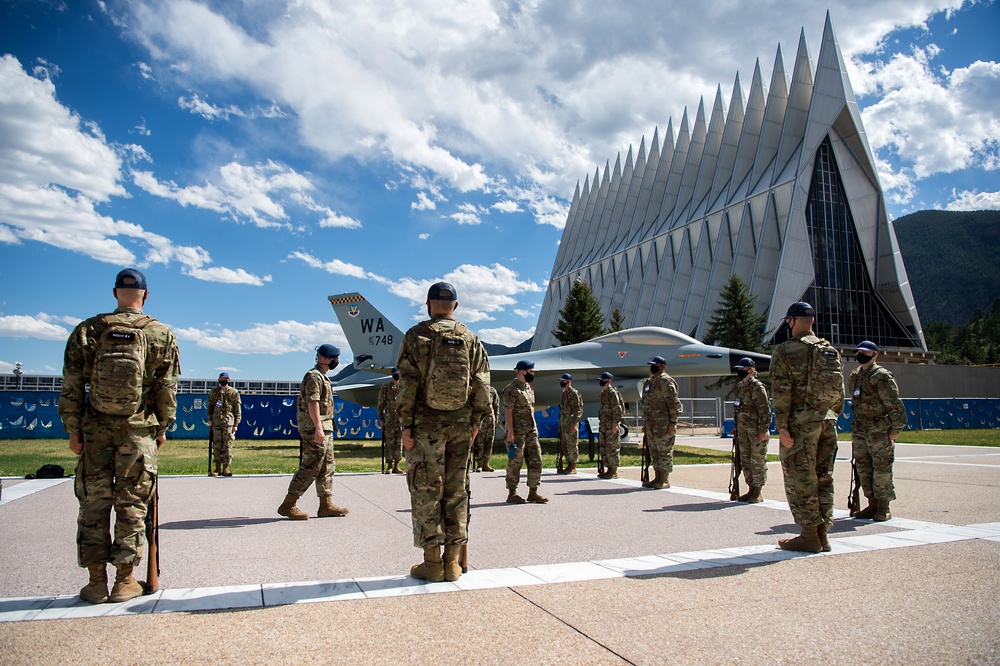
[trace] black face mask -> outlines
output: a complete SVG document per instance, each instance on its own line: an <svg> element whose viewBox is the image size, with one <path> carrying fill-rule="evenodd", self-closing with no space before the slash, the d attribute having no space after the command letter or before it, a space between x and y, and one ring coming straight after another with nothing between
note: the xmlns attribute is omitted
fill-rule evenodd
<svg viewBox="0 0 1000 666"><path fill-rule="evenodd" d="M524 381L527 383L531 383L534 379L535 375L532 373L526 373L524 376Z"/></svg>
<svg viewBox="0 0 1000 666"><path fill-rule="evenodd" d="M339 364L339 359L335 359L330 361L330 363L328 367L328 371L331 371L335 369Z"/></svg>
<svg viewBox="0 0 1000 666"><path fill-rule="evenodd" d="M600 385L603 387L607 386L610 382L610 380L600 380Z"/></svg>
<svg viewBox="0 0 1000 666"><path fill-rule="evenodd" d="M568 385L568 382L566 381L561 381L560 384L561 387L564 388Z"/></svg>
<svg viewBox="0 0 1000 666"><path fill-rule="evenodd" d="M737 375L741 380L746 378L750 374L748 370L737 370Z"/></svg>
<svg viewBox="0 0 1000 666"><path fill-rule="evenodd" d="M221 381L218 383L222 386L227 386L229 382L227 381Z"/></svg>
<svg viewBox="0 0 1000 666"><path fill-rule="evenodd" d="M866 364L874 358L873 356L861 353L857 353L855 358L858 363L862 365Z"/></svg>
<svg viewBox="0 0 1000 666"><path fill-rule="evenodd" d="M656 365L651 365L650 368L650 373L651 375L655 375L659 373L662 369L662 366Z"/></svg>
<svg viewBox="0 0 1000 666"><path fill-rule="evenodd" d="M398 381L400 377L401 376L397 373L392 373L391 378L397 381Z"/></svg>

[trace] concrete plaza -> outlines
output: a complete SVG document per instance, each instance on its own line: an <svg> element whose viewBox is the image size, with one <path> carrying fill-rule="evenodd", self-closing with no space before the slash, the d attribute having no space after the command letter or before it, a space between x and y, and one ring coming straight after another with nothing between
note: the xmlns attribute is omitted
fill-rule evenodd
<svg viewBox="0 0 1000 666"><path fill-rule="evenodd" d="M161 591L123 604L88 605L76 596L87 575L75 565L75 500L72 481L5 481L0 516L0 661L6 664L131 662L186 663L595 663L792 663L810 660L838 663L998 663L1000 657L1000 449L898 444L895 469L897 496L890 522L857 521L846 516L850 444L843 442L835 472L838 513L831 535L833 552L820 555L789 554L774 547L778 538L797 533L784 499L780 468L770 463L764 503L749 506L728 501L728 465L684 466L674 470L669 491L639 488L639 469L622 469L618 480L598 480L592 471L562 477L547 469L540 490L552 499L548 505L506 505L503 471L473 475L469 573L455 583L427 584L404 575L421 554L412 545L408 496L402 475L337 474L333 501L351 508L350 516L294 522L276 516L289 476L160 478ZM680 437L682 444L728 449L732 440ZM315 516L316 497L307 493L299 505Z"/></svg>

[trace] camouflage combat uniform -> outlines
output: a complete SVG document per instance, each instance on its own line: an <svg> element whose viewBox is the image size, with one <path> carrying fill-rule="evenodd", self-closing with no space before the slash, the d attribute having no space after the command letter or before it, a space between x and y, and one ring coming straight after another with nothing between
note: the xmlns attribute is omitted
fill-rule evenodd
<svg viewBox="0 0 1000 666"><path fill-rule="evenodd" d="M559 446L564 458L564 465L576 467L579 456L579 424L583 414L583 402L578 390L569 386L561 392L559 424Z"/></svg>
<svg viewBox="0 0 1000 666"><path fill-rule="evenodd" d="M299 468L288 485L288 494L298 497L302 496L315 480L316 494L321 499L332 495L333 478L335 471L334 446L334 394L330 381L318 364L304 375L297 402L297 421L300 438L300 457ZM317 426L309 415L308 406L310 402L318 402L320 422L324 435L324 440L320 445L314 441L317 430Z"/></svg>
<svg viewBox="0 0 1000 666"><path fill-rule="evenodd" d="M207 414L213 437L213 456L216 462L227 467L231 464L235 430L241 420L241 396L237 389L229 385L225 386L219 385L211 391L208 397Z"/></svg>
<svg viewBox="0 0 1000 666"><path fill-rule="evenodd" d="M767 478L766 456L768 440L760 440L760 434L770 428L771 412L767 394L764 386L756 376L749 376L737 383L735 390L736 424L736 434L741 465L747 485L754 487L761 488L765 485Z"/></svg>
<svg viewBox="0 0 1000 666"><path fill-rule="evenodd" d="M676 435L668 435L668 425L675 424L683 410L678 394L676 381L664 371L645 379L641 399L645 436L650 455L650 462L653 469L662 473L670 473L673 469L673 451Z"/></svg>
<svg viewBox="0 0 1000 666"><path fill-rule="evenodd" d="M399 417L396 407L396 400L399 389L399 384L391 380L380 388L377 405L377 411L382 430L385 448L385 460L387 465L402 460L401 430Z"/></svg>
<svg viewBox="0 0 1000 666"><path fill-rule="evenodd" d="M483 417L475 442L473 467L478 460L486 467L492 454L497 424L500 414L500 403L499 394L493 386L489 384L488 389L491 408Z"/></svg>
<svg viewBox="0 0 1000 666"><path fill-rule="evenodd" d="M500 396L503 409L511 409L512 422L505 425L512 432L516 449L514 457L508 459L506 474L506 485L509 492L514 493L519 483L521 469L525 459L527 463L527 485L530 490L539 487L542 467L540 445L534 414L535 399L532 385L514 378L502 391Z"/></svg>
<svg viewBox="0 0 1000 666"><path fill-rule="evenodd" d="M488 388L490 379L488 356L477 336L466 328L462 336L468 354L469 394L466 404L459 409L448 411L434 409L426 403L427 376L435 333L429 328L433 324L452 331L459 324L450 318L438 316L413 327L405 334L396 366L400 376L400 388L395 400L403 429L410 428L414 441L413 449L406 451L406 473L411 502L414 545L420 548L467 543L468 487L468 462L471 451L473 426L479 425L490 408Z"/></svg>
<svg viewBox="0 0 1000 666"><path fill-rule="evenodd" d="M143 327L146 344L145 366L142 371L142 396L140 409L131 416L114 416L98 412L87 398L85 387L90 380L95 355L102 332L108 327L107 315L99 315L78 324L67 341L64 357L63 384L58 409L65 430L70 433L81 433L84 447L76 465L75 493L79 501L77 543L78 564L83 567L100 564L137 564L143 556L145 542L144 523L148 502L154 493L157 475L157 440L175 420L177 379L180 373L179 354L175 336L169 328L153 319ZM140 322L148 318L140 309L119 307L113 313L118 322ZM114 537L112 542L110 520L112 508L115 513Z"/></svg>
<svg viewBox="0 0 1000 666"><path fill-rule="evenodd" d="M837 441L836 422L843 405L843 382L840 387L841 403L837 410L816 411L806 406L810 344L803 342L804 338L816 339L812 332L804 332L779 345L772 353L770 367L773 406L777 428L788 430L795 443L791 449L779 446L786 495L795 523L801 527L825 525L832 525L834 499L833 469L838 446Z"/></svg>
<svg viewBox="0 0 1000 666"><path fill-rule="evenodd" d="M894 443L889 436L899 433L907 423L906 409L899 397L898 388L891 372L874 362L869 369L858 368L853 371L849 380L849 391L852 398L852 411L854 415L852 440L853 456L856 462L860 484L866 497L870 500L895 500L893 480Z"/></svg>
<svg viewBox="0 0 1000 666"><path fill-rule="evenodd" d="M609 384L600 391L599 422L599 437L600 457L605 469L615 469L619 468L621 443L620 432L618 426L623 416L625 407L623 399L617 389Z"/></svg>

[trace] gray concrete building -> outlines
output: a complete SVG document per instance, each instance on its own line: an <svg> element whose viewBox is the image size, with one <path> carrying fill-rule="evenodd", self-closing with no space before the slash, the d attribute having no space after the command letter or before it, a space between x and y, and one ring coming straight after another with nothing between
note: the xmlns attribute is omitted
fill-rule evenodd
<svg viewBox="0 0 1000 666"><path fill-rule="evenodd" d="M746 96L738 73L727 106L719 86L709 114L703 99L692 120L685 109L676 133L671 118L661 139L658 128L647 146L644 136L638 148L577 185L531 348L546 349L556 344L553 333L566 297L575 279L588 282L606 315L619 307L627 327L664 326L703 340L728 278L735 273L748 283L769 323L761 338L767 344L792 301L806 300L817 309L817 333L844 349L870 338L886 350L925 353L926 345L871 151L837 40L828 14L815 67L803 31L789 74L779 45L769 83L765 88L758 60Z"/></svg>

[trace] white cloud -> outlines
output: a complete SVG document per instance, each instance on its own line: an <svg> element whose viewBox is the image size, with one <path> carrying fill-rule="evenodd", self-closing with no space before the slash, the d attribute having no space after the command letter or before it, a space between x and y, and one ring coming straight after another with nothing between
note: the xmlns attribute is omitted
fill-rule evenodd
<svg viewBox="0 0 1000 666"><path fill-rule="evenodd" d="M288 258L301 260L311 267L321 269L332 274L349 276L362 279L369 278L374 278L375 276L366 272L362 267L351 264L335 259L325 262L307 253L297 251L288 255Z"/></svg>
<svg viewBox="0 0 1000 666"><path fill-rule="evenodd" d="M417 193L417 201L411 203L411 208L417 210L436 210L436 204L426 193L422 191Z"/></svg>
<svg viewBox="0 0 1000 666"><path fill-rule="evenodd" d="M1000 191L994 192L965 191L957 192L953 189L951 199L944 208L947 210L960 210L964 211L987 210L1000 210Z"/></svg>
<svg viewBox="0 0 1000 666"><path fill-rule="evenodd" d="M916 49L912 55L897 54L886 63L876 63L870 74L873 86L883 98L863 111L863 121L873 150L890 152L911 169L915 178L919 180L938 173L947 173L967 168L997 169L1000 158L1000 63L979 61L951 72L936 70L933 61L939 50L932 45L924 49Z"/></svg>
<svg viewBox="0 0 1000 666"><path fill-rule="evenodd" d="M141 77L147 80L155 81L155 78L152 72L152 68L145 62L139 61L135 65Z"/></svg>
<svg viewBox="0 0 1000 666"><path fill-rule="evenodd" d="M457 212L448 216L459 224L464 225L479 225L482 221L477 213L471 212Z"/></svg>
<svg viewBox="0 0 1000 666"><path fill-rule="evenodd" d="M177 104L182 108L212 121L221 119L228 120L230 116L244 117L246 114L237 107L230 105L226 107L221 107L213 105L206 100L201 99L198 94L193 94L189 97L180 97Z"/></svg>
<svg viewBox="0 0 1000 666"><path fill-rule="evenodd" d="M153 263L179 262L184 272L205 280L259 284L271 278L260 278L240 269L210 268L211 258L203 248L177 245L167 238L147 231L137 224L98 213L97 206L128 194L121 184L122 154L132 161L150 158L142 148L133 144L111 147L96 126L85 121L58 102L53 84L27 75L13 56L2 56L0 60L0 242L11 244L33 241L80 253L105 263L143 266ZM144 254L138 257L134 249Z"/></svg>
<svg viewBox="0 0 1000 666"><path fill-rule="evenodd" d="M431 279L419 280L404 278L386 284L391 292L408 300L416 307L425 303L428 288L435 282L442 280L452 283L458 292L458 300L461 313L458 318L465 322L472 322L494 319L491 315L517 303L515 296L522 293L539 292L544 289L531 281L519 281L517 273L499 264L495 264L491 267L463 264L445 275Z"/></svg>
<svg viewBox="0 0 1000 666"><path fill-rule="evenodd" d="M422 233L417 236L421 240L426 240L430 237L430 233Z"/></svg>
<svg viewBox="0 0 1000 666"><path fill-rule="evenodd" d="M507 199L509 200L503 200L496 203L491 206L492 209L504 213L510 213L521 212L521 208L517 202Z"/></svg>
<svg viewBox="0 0 1000 666"><path fill-rule="evenodd" d="M340 326L331 322L319 321L303 323L292 320L284 320L272 324L258 323L249 328L241 330L204 328L174 328L175 333L180 341L191 343L203 348L221 352L241 354L270 354L274 355L295 352L312 352L316 346L330 341L345 350L349 349L346 338Z"/></svg>
<svg viewBox="0 0 1000 666"><path fill-rule="evenodd" d="M69 335L71 330L52 322L51 317L41 313L33 317L21 315L0 316L0 337L29 338L44 340L65 342Z"/></svg>
<svg viewBox="0 0 1000 666"><path fill-rule="evenodd" d="M535 327L525 330L519 330L508 327L498 327L496 328L489 328L479 329L475 331L482 341L494 344L498 344L510 347L515 347L529 338L534 334Z"/></svg>
<svg viewBox="0 0 1000 666"><path fill-rule="evenodd" d="M324 227L361 228L361 223L353 218L337 213L315 201L310 193L316 188L307 177L286 166L269 161L252 165L231 162L218 168L203 185L180 186L171 181L160 181L149 171L132 171L132 179L136 185L152 195L176 201L185 207L191 206L220 213L226 213L239 220L247 220L262 228L277 227L290 227L286 205L295 204L320 215L319 226Z"/></svg>

